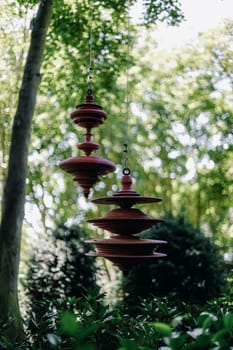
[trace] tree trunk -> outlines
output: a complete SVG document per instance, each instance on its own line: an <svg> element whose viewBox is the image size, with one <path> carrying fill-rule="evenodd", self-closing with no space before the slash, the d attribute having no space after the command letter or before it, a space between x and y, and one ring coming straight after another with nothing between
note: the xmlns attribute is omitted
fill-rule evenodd
<svg viewBox="0 0 233 350"><path fill-rule="evenodd" d="M200 229L201 223L202 206L201 195L201 177L199 173L197 171L197 184L198 186L196 196L196 223L195 223L197 228Z"/></svg>
<svg viewBox="0 0 233 350"><path fill-rule="evenodd" d="M4 192L2 210L2 218L0 228L0 317L3 322L7 321L9 318L13 319L5 333L12 340L22 339L23 335L23 326L20 314L17 289L22 225L24 216L25 192L25 187L27 172L27 162L31 131L31 125L35 107L36 97L40 81L40 69L45 43L47 31L52 11L53 0L41 0L36 16L33 22L30 45L24 71L21 88L19 94L17 109L14 119L8 166L8 172Z"/></svg>

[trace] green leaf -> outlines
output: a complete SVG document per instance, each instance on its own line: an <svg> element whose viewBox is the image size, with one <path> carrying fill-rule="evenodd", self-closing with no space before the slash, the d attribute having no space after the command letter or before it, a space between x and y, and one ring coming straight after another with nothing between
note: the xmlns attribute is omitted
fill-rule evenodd
<svg viewBox="0 0 233 350"><path fill-rule="evenodd" d="M74 350L94 350L96 349L95 345L91 344L87 344L85 345L77 345Z"/></svg>
<svg viewBox="0 0 233 350"><path fill-rule="evenodd" d="M220 341L221 343L222 337L223 339L228 332L226 329L223 329L221 330L216 333L215 334L212 338L212 341L213 343L218 342Z"/></svg>
<svg viewBox="0 0 233 350"><path fill-rule="evenodd" d="M48 335L47 333L47 338L49 342L52 346L57 346L59 344L60 340L57 335L49 333Z"/></svg>
<svg viewBox="0 0 233 350"><path fill-rule="evenodd" d="M185 343L187 338L186 335L182 335L178 333L176 333L175 337L172 333L172 339L170 341L169 345L171 346L172 350L177 350L181 348Z"/></svg>
<svg viewBox="0 0 233 350"><path fill-rule="evenodd" d="M196 341L196 345L200 347L199 348L200 350L203 349L207 349L207 347L209 347L211 343L211 335L209 334L202 334L198 337L197 337Z"/></svg>
<svg viewBox="0 0 233 350"><path fill-rule="evenodd" d="M69 312L65 312L62 316L60 321L61 327L62 332L73 336L75 335L78 329L78 328L75 315Z"/></svg>
<svg viewBox="0 0 233 350"><path fill-rule="evenodd" d="M138 348L138 347L135 341L134 340L126 339L120 339L120 343L121 347L117 350L137 350Z"/></svg>
<svg viewBox="0 0 233 350"><path fill-rule="evenodd" d="M172 331L171 327L167 324L160 322L155 322L150 324L164 337L169 337L171 335Z"/></svg>
<svg viewBox="0 0 233 350"><path fill-rule="evenodd" d="M231 312L230 312L226 314L223 319L224 324L225 328L229 331L231 331L233 327L233 313Z"/></svg>
<svg viewBox="0 0 233 350"><path fill-rule="evenodd" d="M178 326L178 325L182 323L182 321L184 318L185 317L180 315L178 316L173 319L171 325L172 323L172 327L174 327L174 328Z"/></svg>
<svg viewBox="0 0 233 350"><path fill-rule="evenodd" d="M194 339L195 339L202 335L203 333L203 329L201 328L196 328L192 330L187 332L188 336L189 335Z"/></svg>
<svg viewBox="0 0 233 350"><path fill-rule="evenodd" d="M197 320L197 324L198 326L203 328L204 329L208 328L211 322L212 321L216 321L217 319L217 318L214 314L207 312L202 312L198 318Z"/></svg>
<svg viewBox="0 0 233 350"><path fill-rule="evenodd" d="M202 327L204 329L205 329L209 328L210 324L211 324L212 320L210 316L208 316L204 321Z"/></svg>

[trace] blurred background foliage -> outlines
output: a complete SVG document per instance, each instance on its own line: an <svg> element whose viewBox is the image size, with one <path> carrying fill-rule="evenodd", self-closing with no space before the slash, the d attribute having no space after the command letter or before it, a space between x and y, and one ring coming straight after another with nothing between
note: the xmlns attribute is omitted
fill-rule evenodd
<svg viewBox="0 0 233 350"><path fill-rule="evenodd" d="M181 214L176 219L170 215L166 215L162 224L154 227L146 232L140 235L140 237L150 239L161 239L167 241L167 245L159 250L167 253L167 257L162 259L158 259L133 267L126 276L124 276L122 285L125 302L136 309L140 299L153 297L162 298L165 296L171 301L175 303L179 300L192 304L203 304L212 299L218 297L227 290L226 278L227 270L219 247L215 244L198 229L188 223Z"/></svg>
<svg viewBox="0 0 233 350"><path fill-rule="evenodd" d="M156 2L146 0L144 4L144 19L147 29L130 22L130 37L129 92L130 96L129 141L130 148L129 159L135 183L134 188L139 194L163 197L163 203L143 209L156 218L170 212L175 216L182 211L187 220L214 240L229 257L233 241L233 216L231 199L233 190L232 146L233 104L232 98L233 68L232 41L233 23L229 22L211 32L199 35L198 39L182 48L169 52L158 50L154 35L156 27L152 24L159 20L172 24L179 23L184 17L177 1ZM86 91L89 60L89 34L91 25L93 33L94 93L97 101L110 116L101 128L94 130L94 140L102 145L98 154L114 162L118 167L117 172L104 178L95 188L92 198L118 191L123 153L123 146L126 128L126 108L125 104L126 88L127 45L128 40L127 31L126 1L93 1L91 7L89 1L55 1L55 7L49 32L42 70L42 79L33 126L27 183L26 214L22 249L24 258L29 254L34 243L52 233L59 223L78 224L88 231L85 219L102 215L107 209L94 206L85 200L80 190L69 175L62 173L58 167L59 162L77 153L75 145L83 140L83 130L77 130L69 116L75 105L83 102ZM1 113L0 128L0 154L2 166L0 172L0 196L4 185L12 119L14 114L22 71L37 1L13 1L1 1L0 7L7 15L0 18L1 76L0 109ZM104 235L102 231L92 231L89 236Z"/></svg>
<svg viewBox="0 0 233 350"><path fill-rule="evenodd" d="M40 245L35 249L31 258L28 262L28 267L26 282L25 286L30 299L32 309L35 300L46 300L52 303L54 299L74 297L81 297L87 289L94 290L98 289L96 282L96 269L92 258L85 255L89 250L88 245L84 242L88 237L87 233L76 225L74 225L68 228L64 225L60 225L53 233L46 242L42 240Z"/></svg>

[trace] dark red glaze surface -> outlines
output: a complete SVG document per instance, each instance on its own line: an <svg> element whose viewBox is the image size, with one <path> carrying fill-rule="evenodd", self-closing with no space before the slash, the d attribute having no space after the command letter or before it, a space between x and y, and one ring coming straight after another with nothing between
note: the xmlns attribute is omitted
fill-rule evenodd
<svg viewBox="0 0 233 350"><path fill-rule="evenodd" d="M90 243L95 243L97 242L102 245L109 244L109 242L113 245L125 244L130 245L148 245L153 244L157 245L162 244L166 244L167 242L163 240L162 240L142 239L138 237L130 237L124 236L118 235L120 236L115 236L110 238L104 239L96 239L88 240L85 242Z"/></svg>
<svg viewBox="0 0 233 350"><path fill-rule="evenodd" d="M99 177L115 170L115 165L111 162L105 159L99 157L89 156L82 156L78 157L73 157L68 159L61 162L59 166L65 171L74 175L74 180L78 182L83 189L85 197L88 197L90 189L93 185L99 181Z"/></svg>
<svg viewBox="0 0 233 350"><path fill-rule="evenodd" d="M132 189L132 179L130 175L123 175L121 180L122 188L119 192L114 195L115 196L139 196L139 194Z"/></svg>
<svg viewBox="0 0 233 350"><path fill-rule="evenodd" d="M94 97L91 92L87 94L84 104L80 104L76 106L76 110L75 111L71 113L71 117L74 122L82 127L89 129L96 127L97 127L101 124L103 124L105 119L107 119L107 114L103 111L102 107L94 103Z"/></svg>
<svg viewBox="0 0 233 350"><path fill-rule="evenodd" d="M91 156L82 156L78 157L73 157L65 160L60 163L59 166L64 170L70 173L75 175L80 171L86 171L87 173L91 171L95 172L98 175L103 175L107 174L107 173L115 170L115 165L111 162L103 158Z"/></svg>
<svg viewBox="0 0 233 350"><path fill-rule="evenodd" d="M154 219L144 214L141 210L132 208L121 208L119 209L114 209L101 218L97 219L88 220L88 222L92 223L96 226L100 228L108 231L112 233L123 235L132 235L148 229L154 225L161 222L161 220Z"/></svg>
<svg viewBox="0 0 233 350"><path fill-rule="evenodd" d="M98 204L109 204L107 205L113 204L120 205L118 206L125 207L123 206L129 207L133 206L135 204L147 204L151 203L160 202L161 200L160 198L156 198L139 196L134 196L136 197L130 196L125 196L127 195L117 197L115 194L114 196L110 197L99 198L97 199L92 200L93 203Z"/></svg>
<svg viewBox="0 0 233 350"><path fill-rule="evenodd" d="M139 209L133 208L118 208L112 210L106 214L105 214L103 218L106 219L110 219L130 220L134 219L139 220L148 220L152 219L152 218L145 214Z"/></svg>
<svg viewBox="0 0 233 350"><path fill-rule="evenodd" d="M105 255L103 256L99 254L90 252L91 253L87 253L88 256L99 257L103 257L108 259L109 260L116 266L121 270L126 272L132 268L136 265L143 262L148 262L156 258L161 258L166 257L166 254L160 253L154 253L153 255L145 256L120 256L120 258L117 254L116 256L110 255Z"/></svg>
<svg viewBox="0 0 233 350"><path fill-rule="evenodd" d="M83 189L85 197L88 197L91 188L100 180L99 177L115 170L115 165L111 162L102 158L91 156L92 152L98 149L99 145L92 142L92 138L91 129L98 126L103 123L107 116L100 106L94 103L94 98L91 92L89 90L84 104L77 105L75 111L71 113L71 117L76 124L86 129L85 137L85 141L77 145L77 148L84 152L86 156L74 157L62 161L59 166L65 171L74 175L76 180Z"/></svg>
<svg viewBox="0 0 233 350"><path fill-rule="evenodd" d="M119 192L110 197L106 197L93 200L92 201L93 203L98 204L114 204L118 205L123 208L129 208L135 204L143 204L159 202L162 200L160 198L152 197L145 197L141 196L136 192L132 189L132 180L130 176L128 175L124 175L121 180L122 188Z"/></svg>
<svg viewBox="0 0 233 350"><path fill-rule="evenodd" d="M99 228L103 229L115 234L127 235L131 235L139 233L150 228L156 224L160 223L161 221L154 219L143 219L133 220L135 219L128 220L120 220L122 219L114 220L97 219L93 220L88 220L88 222L92 223Z"/></svg>
<svg viewBox="0 0 233 350"><path fill-rule="evenodd" d="M87 221L100 228L120 236L115 236L108 239L100 239L88 240L87 243L94 244L96 248L96 252L91 252L87 255L94 256L99 256L104 257L110 260L117 266L124 271L126 271L136 264L146 260L152 259L165 256L165 254L155 252L159 245L167 243L164 241L142 239L132 236L151 227L154 225L162 222L162 220L154 219L145 214L140 209L131 208L133 204L152 203L162 201L158 198L142 197L132 189L132 178L128 175L124 175L122 178L122 189L116 194L111 197L109 197L93 200L92 202L99 204L116 204L120 206L120 208L111 210L101 218L88 220Z"/></svg>
<svg viewBox="0 0 233 350"><path fill-rule="evenodd" d="M99 145L89 141L88 142L84 142L77 145L77 148L85 152L86 156L92 155L91 154L92 152L98 149L99 149Z"/></svg>
<svg viewBox="0 0 233 350"><path fill-rule="evenodd" d="M159 245L167 243L165 241L153 240L144 240L132 238L126 238L123 236L116 238L112 238L104 240L90 240L86 242L96 245L97 253L103 255L108 254L106 255L123 256L128 255L139 256L144 256L153 255L157 249Z"/></svg>

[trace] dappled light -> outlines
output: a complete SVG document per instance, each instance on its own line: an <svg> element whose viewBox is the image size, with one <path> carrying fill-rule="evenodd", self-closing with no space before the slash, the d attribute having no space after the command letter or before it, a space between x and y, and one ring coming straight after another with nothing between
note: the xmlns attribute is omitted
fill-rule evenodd
<svg viewBox="0 0 233 350"><path fill-rule="evenodd" d="M217 19L225 12L230 1L136 0L73 1L69 0L1 0L0 45L1 50L0 77L0 197L1 201L0 248L0 349L45 350L55 349L80 350L230 350L233 342L232 286L233 246L233 166L233 94L232 14L219 25ZM192 11L198 28L191 38L188 33L194 22L190 21ZM178 31L186 42L173 39ZM212 23L207 31L208 21Z"/></svg>

